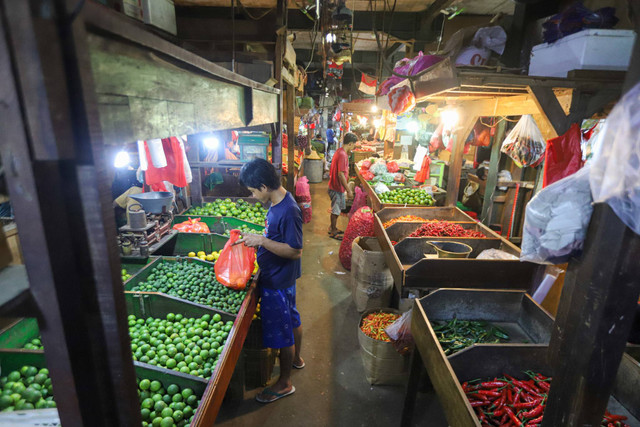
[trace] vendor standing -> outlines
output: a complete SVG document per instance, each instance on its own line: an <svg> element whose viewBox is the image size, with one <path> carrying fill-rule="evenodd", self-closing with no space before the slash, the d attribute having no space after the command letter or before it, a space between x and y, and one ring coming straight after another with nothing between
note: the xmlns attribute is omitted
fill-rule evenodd
<svg viewBox="0 0 640 427"><path fill-rule="evenodd" d="M280 377L273 386L265 388L255 399L262 403L270 403L294 393L295 389L291 381L292 368L302 369L306 364L300 356L302 333L300 315L296 307L296 281L301 275L301 258L303 245L302 232L302 214L293 196L282 187L276 170L272 164L262 159L255 159L243 166L239 176L240 183L251 191L252 196L264 204L272 203L266 216L265 235L247 234L240 241L251 247L258 247L257 259L260 270L258 285L261 297L261 310L264 347L280 349Z"/></svg>
<svg viewBox="0 0 640 427"><path fill-rule="evenodd" d="M337 229L337 220L342 211L346 208L346 198L352 199L353 195L348 186L349 168L349 153L353 150L358 139L355 134L350 132L345 134L343 141L343 146L336 151L331 161L329 184L328 193L331 199L330 227L328 231L329 237L339 240L343 240L340 236L343 232Z"/></svg>

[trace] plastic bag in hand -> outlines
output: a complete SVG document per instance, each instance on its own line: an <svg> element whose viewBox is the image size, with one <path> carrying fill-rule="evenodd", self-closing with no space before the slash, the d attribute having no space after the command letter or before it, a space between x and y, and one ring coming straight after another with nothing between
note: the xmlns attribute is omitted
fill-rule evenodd
<svg viewBox="0 0 640 427"><path fill-rule="evenodd" d="M243 290L249 280L254 269L254 265L256 257L255 249L247 247L244 243L236 244L240 237L240 230L235 229L230 231L230 238L225 245L219 257L214 266L216 279L225 286L237 290Z"/></svg>
<svg viewBox="0 0 640 427"><path fill-rule="evenodd" d="M206 223L200 222L202 218L189 218L188 220L178 224L175 224L172 228L180 232L193 233L210 233L210 230Z"/></svg>
<svg viewBox="0 0 640 427"><path fill-rule="evenodd" d="M524 115L519 121L502 143L501 151L511 157L518 167L534 166L542 160L545 152L546 142L531 115Z"/></svg>
<svg viewBox="0 0 640 427"><path fill-rule="evenodd" d="M570 257L579 255L582 250L593 207L589 179L589 165L576 173L552 184L539 192L527 205L525 219L520 260L543 264L560 264L568 261Z"/></svg>
<svg viewBox="0 0 640 427"><path fill-rule="evenodd" d="M603 129L598 136L595 145L595 153L591 164L590 181L593 198L596 203L607 203L622 221L637 234L640 234L640 84L629 91L615 107L610 114Z"/></svg>
<svg viewBox="0 0 640 427"><path fill-rule="evenodd" d="M405 313L393 323L385 328L385 331L391 340L391 342L395 349L402 355L409 353L414 348L414 340L411 331L411 325L412 309L411 309Z"/></svg>

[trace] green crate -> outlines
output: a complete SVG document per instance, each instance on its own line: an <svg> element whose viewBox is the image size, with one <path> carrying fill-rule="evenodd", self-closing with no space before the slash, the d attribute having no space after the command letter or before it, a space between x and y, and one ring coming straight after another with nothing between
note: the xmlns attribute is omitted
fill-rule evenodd
<svg viewBox="0 0 640 427"><path fill-rule="evenodd" d="M168 313L181 314L186 317L201 317L206 314L212 315L219 314L224 322L235 321L237 316L232 314L217 310L211 307L187 301L167 295L159 293L145 293L125 292L125 300L128 314L132 314L140 318L145 318L149 317L158 318L166 318Z"/></svg>
<svg viewBox="0 0 640 427"><path fill-rule="evenodd" d="M264 133L240 133L238 139L238 143L240 150L240 159L243 161L250 161L257 158L267 159L267 154L270 138L268 134Z"/></svg>
<svg viewBox="0 0 640 427"><path fill-rule="evenodd" d="M0 349L22 349L24 345L28 343L32 340L40 336L37 320L34 318L23 318L15 321L0 332ZM33 352L38 350L23 350L26 352Z"/></svg>
<svg viewBox="0 0 640 427"><path fill-rule="evenodd" d="M148 264L156 258L148 257L150 258L128 257L121 257L121 268L127 270L127 273L132 275L132 276L138 272Z"/></svg>
<svg viewBox="0 0 640 427"><path fill-rule="evenodd" d="M223 235L226 230L237 229L244 225L245 226L261 233L264 231L264 226L232 217L201 216L201 221L207 225L212 233ZM199 217L192 215L178 215L174 217L173 225L181 223L186 221L190 218L194 218ZM186 234L198 234L196 233L183 233Z"/></svg>
<svg viewBox="0 0 640 427"><path fill-rule="evenodd" d="M197 316L201 316L208 313L219 313L226 319L224 316L231 316L230 320L236 319L236 315L222 311L213 307L197 303L182 299L162 293L134 292L131 289L140 283L146 281L154 268L161 263L170 263L179 261L177 257L158 257L137 274L127 281L124 286L125 291L125 295L133 294L138 295L154 295L157 300L156 305L160 306L162 300L162 306L174 306L177 308L167 310L164 315L169 312L187 314L181 310L186 310L188 305L200 310L206 310ZM209 266L213 269L214 263L201 260L197 258L181 258L182 261L187 262L200 263ZM128 310L130 314L138 314L130 311L128 306ZM156 318L158 315L147 314Z"/></svg>
<svg viewBox="0 0 640 427"><path fill-rule="evenodd" d="M189 252L196 252L203 251L207 253L211 253L215 251L220 251L229 239L228 237L216 234L196 233L177 233L153 251L153 256L172 257L187 257ZM128 282L132 280L130 278Z"/></svg>

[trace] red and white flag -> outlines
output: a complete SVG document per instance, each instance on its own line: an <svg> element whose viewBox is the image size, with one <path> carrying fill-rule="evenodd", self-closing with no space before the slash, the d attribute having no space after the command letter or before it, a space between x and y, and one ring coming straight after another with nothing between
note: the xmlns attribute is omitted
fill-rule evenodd
<svg viewBox="0 0 640 427"><path fill-rule="evenodd" d="M359 86L359 90L364 93L371 95L375 95L377 83L377 79L362 72L361 77L361 82Z"/></svg>

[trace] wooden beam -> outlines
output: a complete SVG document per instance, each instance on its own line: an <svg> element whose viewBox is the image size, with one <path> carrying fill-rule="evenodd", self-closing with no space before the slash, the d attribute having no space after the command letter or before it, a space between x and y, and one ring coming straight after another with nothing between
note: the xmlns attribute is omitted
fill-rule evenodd
<svg viewBox="0 0 640 427"><path fill-rule="evenodd" d="M460 126L454 134L453 139L453 147L450 161L445 206L455 206L458 200L458 195L460 184L461 174L463 162L463 154L465 142L479 116L467 114L467 110L461 110L463 115L462 121Z"/></svg>
<svg viewBox="0 0 640 427"><path fill-rule="evenodd" d="M496 186L501 152L501 145L505 135L506 127L506 121L501 121L497 126L497 131L492 143L489 172L488 173L482 209L481 218L482 222L486 225L490 225L489 211L492 206L493 201L492 201Z"/></svg>
<svg viewBox="0 0 640 427"><path fill-rule="evenodd" d="M295 181L294 170L295 144L297 131L294 129L295 93L295 89L291 84L286 87L287 124L288 144L288 154L287 161L288 159L287 190L290 192L294 193L294 179Z"/></svg>
<svg viewBox="0 0 640 427"><path fill-rule="evenodd" d="M568 128L567 123L567 116L551 87L544 87L532 86L528 88L532 98L538 107L539 112L552 126L555 131L558 135L564 134Z"/></svg>

